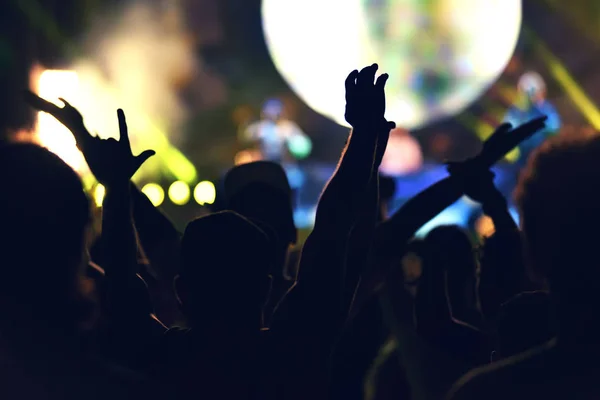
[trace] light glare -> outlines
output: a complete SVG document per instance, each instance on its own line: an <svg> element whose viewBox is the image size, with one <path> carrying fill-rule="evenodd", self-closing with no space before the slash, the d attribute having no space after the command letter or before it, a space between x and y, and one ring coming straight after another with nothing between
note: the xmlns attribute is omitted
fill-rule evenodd
<svg viewBox="0 0 600 400"><path fill-rule="evenodd" d="M190 188L185 182L181 181L176 181L169 187L168 191L168 195L170 199L174 204L179 205L185 205L189 201L190 197Z"/></svg>
<svg viewBox="0 0 600 400"><path fill-rule="evenodd" d="M213 204L216 198L216 189L213 183L209 181L202 181L195 187L194 192L194 198L197 203L201 205L209 204Z"/></svg>
<svg viewBox="0 0 600 400"><path fill-rule="evenodd" d="M521 20L521 0L435 0L427 2L398 0L262 0L263 26L269 51L276 67L292 88L313 110L343 125L347 125L344 118L344 79L350 71L377 62L381 71L390 73L387 89L387 118L406 128L415 128L437 119L454 115L463 110L481 95L497 78L511 58L520 32Z"/></svg>
<svg viewBox="0 0 600 400"><path fill-rule="evenodd" d="M160 185L153 183L147 183L142 189L142 193L147 196L147 197L155 207L159 206L164 202L165 194L163 189Z"/></svg>

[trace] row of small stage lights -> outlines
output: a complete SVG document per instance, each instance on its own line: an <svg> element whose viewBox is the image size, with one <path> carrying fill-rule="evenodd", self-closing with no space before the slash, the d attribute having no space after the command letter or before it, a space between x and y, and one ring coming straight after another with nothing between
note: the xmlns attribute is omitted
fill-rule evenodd
<svg viewBox="0 0 600 400"><path fill-rule="evenodd" d="M203 181L198 183L192 191L189 185L182 181L176 181L169 186L166 192L169 200L174 204L180 206L188 204L192 196L197 204L204 205L213 204L216 197L216 189L214 184L209 181ZM142 187L142 191L155 206L159 206L165 201L165 190L159 184L153 183L147 183ZM100 208L105 194L105 189L100 183L93 188L93 196L95 204Z"/></svg>

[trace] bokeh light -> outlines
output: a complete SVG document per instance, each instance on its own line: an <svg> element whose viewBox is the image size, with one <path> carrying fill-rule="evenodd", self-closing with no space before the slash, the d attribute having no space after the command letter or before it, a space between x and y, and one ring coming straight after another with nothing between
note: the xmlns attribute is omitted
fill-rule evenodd
<svg viewBox="0 0 600 400"><path fill-rule="evenodd" d="M213 183L209 181L202 181L196 185L193 195L196 202L201 205L209 204L213 204L216 198L216 189Z"/></svg>
<svg viewBox="0 0 600 400"><path fill-rule="evenodd" d="M256 161L260 161L262 158L259 151L255 150L242 150L235 155L234 159L234 163L237 167L237 165L241 165L249 163Z"/></svg>
<svg viewBox="0 0 600 400"><path fill-rule="evenodd" d="M490 217L486 215L481 215L483 216L479 217L475 223L475 229L479 236L483 238L487 238L492 236L495 232L495 227L493 221Z"/></svg>
<svg viewBox="0 0 600 400"><path fill-rule="evenodd" d="M161 205L164 201L165 195L163 188L159 185L154 183L147 183L142 189L142 193L144 193L154 206L157 207Z"/></svg>
<svg viewBox="0 0 600 400"><path fill-rule="evenodd" d="M413 128L462 111L482 94L497 78L511 58L519 35L521 23L521 0L288 0L263 0L262 11L263 23L267 44L276 67L296 93L314 110L344 126L344 79L351 70L377 62L381 71L391 73L387 86L388 102L386 117L404 128Z"/></svg>
<svg viewBox="0 0 600 400"><path fill-rule="evenodd" d="M421 147L419 143L415 138L411 136L409 132L400 128L396 128L390 132L390 136L387 145L386 151L381 161L380 171L387 175L394 176L406 175L417 171L423 166L423 156Z"/></svg>
<svg viewBox="0 0 600 400"><path fill-rule="evenodd" d="M302 135L296 135L289 138L287 143L289 152L297 159L303 159L309 156L312 150L312 143L310 139L306 136Z"/></svg>
<svg viewBox="0 0 600 400"><path fill-rule="evenodd" d="M158 154L143 165L135 179L148 175L157 176L161 170L167 170L178 179L191 182L197 179L195 167L179 150L170 143L164 129L159 124L147 117L156 113L145 113L138 106L136 101L124 101L123 96L110 85L104 78L98 67L90 63L79 63L71 70L44 70L39 76L37 82L37 95L58 105L64 106L58 99L63 98L77 108L84 116L86 127L103 139L118 136L116 110L122 102L128 104L125 109L131 142L134 150L151 148ZM39 113L34 140L56 154L84 178L90 175L85 159L76 146L75 139L68 129L48 113Z"/></svg>
<svg viewBox="0 0 600 400"><path fill-rule="evenodd" d="M172 183L168 190L168 194L169 198L174 204L179 205L185 205L189 201L190 197L190 188L185 182L181 181L177 181Z"/></svg>

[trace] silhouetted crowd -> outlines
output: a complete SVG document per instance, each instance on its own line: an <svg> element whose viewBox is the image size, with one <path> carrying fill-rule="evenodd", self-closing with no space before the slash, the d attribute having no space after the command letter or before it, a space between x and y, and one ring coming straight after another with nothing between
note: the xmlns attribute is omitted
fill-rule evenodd
<svg viewBox="0 0 600 400"><path fill-rule="evenodd" d="M479 154L467 160L448 163L449 176L416 195L392 215L387 215L387 201L393 196L394 184L378 172L393 123L384 119L386 73L376 77L377 64L351 73L346 80L346 119L352 128L336 169L319 199L314 229L301 247L293 220L292 191L281 165L259 161L232 168L224 179L225 209L189 222L182 234L130 179L154 151L132 155L124 111L117 110L119 140L98 138L87 131L82 115L66 101L61 108L29 92L13 98L20 81L11 82L0 67L1 82L7 87L0 103L0 131L13 132L30 127L34 110L51 114L71 131L94 176L107 190L102 204L101 233L94 234L92 208L78 175L56 155L34 144L6 141L0 147L0 399L73 399L307 399L600 399L600 268L598 264L600 213L600 137L554 137L537 148L521 174L515 196L521 219L519 228L509 213L506 200L496 187L490 167L516 146L544 128L544 117L517 127L502 124L483 145ZM438 226L422 239L414 239L415 233L436 215L464 195L481 204L484 213L494 221L495 233L478 245L458 226ZM18 102L29 104L30 112L19 112Z"/></svg>

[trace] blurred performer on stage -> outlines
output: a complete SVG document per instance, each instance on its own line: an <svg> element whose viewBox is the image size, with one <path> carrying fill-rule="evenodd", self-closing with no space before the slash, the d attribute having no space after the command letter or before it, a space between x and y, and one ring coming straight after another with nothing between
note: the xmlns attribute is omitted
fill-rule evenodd
<svg viewBox="0 0 600 400"><path fill-rule="evenodd" d="M508 110L505 121L517 126L541 116L547 116L546 126L545 130L537 133L529 139L522 142L518 147L520 154L517 164L523 166L526 162L531 152L549 137L558 133L561 126L561 120L554 106L546 99L546 85L542 77L537 72L526 72L520 79L518 83L518 89L519 97L516 103Z"/></svg>
<svg viewBox="0 0 600 400"><path fill-rule="evenodd" d="M292 121L282 118L283 104L278 99L270 99L263 106L261 120L251 124L242 132L242 141L251 142L257 145L260 159L275 162L281 164L287 172L290 184L295 190L304 183L304 175L297 164L297 160L303 159L310 155L312 148L312 143L306 134Z"/></svg>

